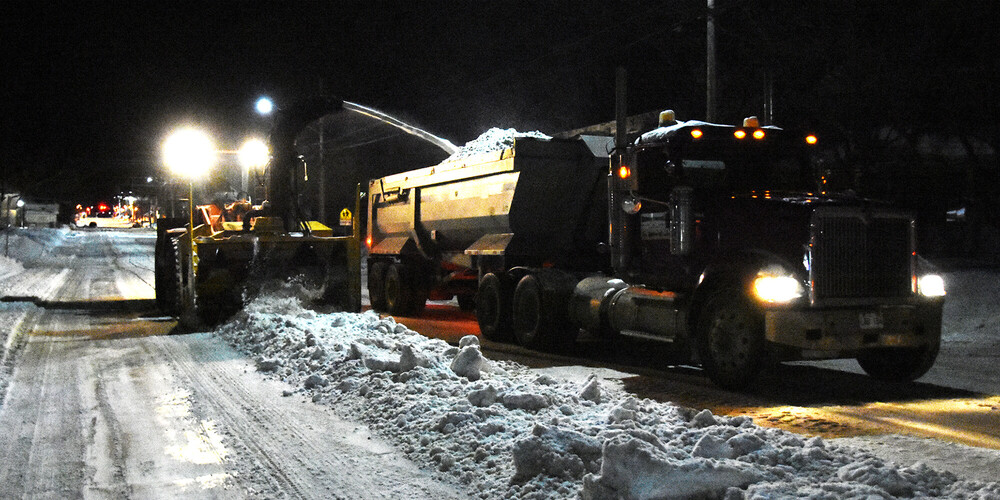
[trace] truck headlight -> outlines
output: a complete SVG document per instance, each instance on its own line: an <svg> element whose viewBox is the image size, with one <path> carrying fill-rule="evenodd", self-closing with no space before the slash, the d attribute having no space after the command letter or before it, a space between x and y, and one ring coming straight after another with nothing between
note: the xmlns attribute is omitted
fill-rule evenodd
<svg viewBox="0 0 1000 500"><path fill-rule="evenodd" d="M945 287L943 278L939 275L935 274L928 274L919 277L917 281L917 289L920 294L926 297L941 297L946 295Z"/></svg>
<svg viewBox="0 0 1000 500"><path fill-rule="evenodd" d="M793 276L787 275L779 275L762 273L757 276L753 282L753 291L757 298L763 302L781 304L788 303L802 297L804 290L799 280Z"/></svg>

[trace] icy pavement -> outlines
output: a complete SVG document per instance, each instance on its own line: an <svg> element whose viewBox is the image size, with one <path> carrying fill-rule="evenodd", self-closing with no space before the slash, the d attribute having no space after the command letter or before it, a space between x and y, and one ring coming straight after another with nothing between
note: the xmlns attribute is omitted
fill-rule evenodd
<svg viewBox="0 0 1000 500"><path fill-rule="evenodd" d="M1000 498L1000 484L965 480L921 463L898 465L863 450L817 438L804 439L790 432L759 427L746 417L731 418L632 397L612 381L595 376L557 378L514 363L488 360L481 355L476 336L465 337L458 347L422 336L389 318L381 319L374 313L320 313L301 306L302 291L287 285L283 290L260 296L216 332L255 360L259 370L291 384L284 395L301 394L340 413L366 422L373 430L395 443L408 457L481 498L730 498L891 498L895 497Z"/></svg>

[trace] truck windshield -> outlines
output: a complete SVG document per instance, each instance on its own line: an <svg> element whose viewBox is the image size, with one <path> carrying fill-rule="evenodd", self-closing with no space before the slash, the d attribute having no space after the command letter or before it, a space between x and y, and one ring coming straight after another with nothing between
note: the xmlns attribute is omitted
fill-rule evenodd
<svg viewBox="0 0 1000 500"><path fill-rule="evenodd" d="M641 151L637 157L639 177L640 194L649 198L659 199L676 185L688 185L698 190L740 193L755 191L780 191L809 192L816 189L807 156L800 149L785 147L776 141L769 144L712 140L694 143L688 142L678 145L672 144L662 148L652 148Z"/></svg>

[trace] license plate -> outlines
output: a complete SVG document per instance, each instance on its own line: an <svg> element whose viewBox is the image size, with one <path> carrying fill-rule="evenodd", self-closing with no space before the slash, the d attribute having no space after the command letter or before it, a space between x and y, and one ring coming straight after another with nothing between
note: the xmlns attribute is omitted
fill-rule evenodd
<svg viewBox="0 0 1000 500"><path fill-rule="evenodd" d="M859 313L859 322L861 330L867 330L880 329L884 327L884 322L882 314L878 312Z"/></svg>

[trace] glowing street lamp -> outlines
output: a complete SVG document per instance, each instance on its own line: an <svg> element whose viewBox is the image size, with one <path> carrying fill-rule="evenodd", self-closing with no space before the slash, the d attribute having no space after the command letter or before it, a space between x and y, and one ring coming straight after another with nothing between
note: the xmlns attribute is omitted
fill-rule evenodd
<svg viewBox="0 0 1000 500"><path fill-rule="evenodd" d="M241 184L242 190L247 196L248 201L251 195L248 191L249 183L249 174L250 170L259 170L266 166L270 159L270 152L268 147L261 139L249 139L243 145L237 153L240 164L243 166L241 178Z"/></svg>
<svg viewBox="0 0 1000 500"><path fill-rule="evenodd" d="M270 161L270 152L268 147L261 139L249 139L243 145L238 152L239 161L246 170L257 168L258 169L263 167Z"/></svg>
<svg viewBox="0 0 1000 500"><path fill-rule="evenodd" d="M167 166L175 175L192 181L205 175L217 161L217 153L215 144L205 132L191 128L183 128L170 135L163 144L164 161Z"/></svg>
<svg viewBox="0 0 1000 500"><path fill-rule="evenodd" d="M269 115L273 111L274 105L272 101L268 97L264 96L266 97L261 97L256 101L255 106L257 112L263 115Z"/></svg>

